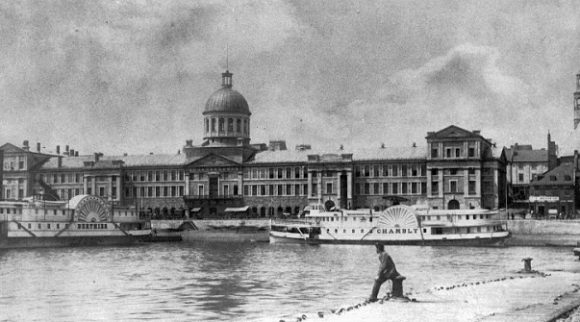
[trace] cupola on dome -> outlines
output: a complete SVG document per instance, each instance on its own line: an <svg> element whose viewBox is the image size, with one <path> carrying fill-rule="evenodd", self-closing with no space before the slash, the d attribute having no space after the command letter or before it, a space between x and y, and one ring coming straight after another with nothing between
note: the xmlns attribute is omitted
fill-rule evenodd
<svg viewBox="0 0 580 322"><path fill-rule="evenodd" d="M224 73L222 73L222 87L211 95L207 101L205 107L203 114L212 113L227 113L251 115L247 101L240 93L232 89L232 75L228 70Z"/></svg>

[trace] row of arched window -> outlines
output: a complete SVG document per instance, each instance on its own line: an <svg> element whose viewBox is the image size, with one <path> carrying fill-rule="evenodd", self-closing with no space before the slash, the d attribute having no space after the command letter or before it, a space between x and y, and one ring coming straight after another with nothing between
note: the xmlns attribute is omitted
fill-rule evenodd
<svg viewBox="0 0 580 322"><path fill-rule="evenodd" d="M205 132L208 133L214 132L225 133L235 133L240 134L249 135L249 123L247 119L221 118L210 117L205 119ZM227 125L227 131L225 130Z"/></svg>

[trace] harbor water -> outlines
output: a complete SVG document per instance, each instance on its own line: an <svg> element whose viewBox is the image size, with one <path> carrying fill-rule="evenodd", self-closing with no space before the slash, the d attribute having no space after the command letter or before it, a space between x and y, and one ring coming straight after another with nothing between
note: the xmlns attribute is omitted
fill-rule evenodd
<svg viewBox="0 0 580 322"><path fill-rule="evenodd" d="M378 265L377 256L373 246L347 245L323 245L315 246L288 244L280 245L264 243L169 243L147 244L128 247L60 248L47 249L0 250L0 320L19 321L103 321L116 320L219 321L278 320L293 317L306 312L328 311L345 304L359 302L369 295ZM449 247L387 246L386 251L391 254L400 273L406 276L405 291L417 294L439 286L503 277L523 268L522 257L533 257L532 268L539 270L578 270L580 264L569 248L529 247L486 248ZM388 285L381 290L382 295L388 289Z"/></svg>

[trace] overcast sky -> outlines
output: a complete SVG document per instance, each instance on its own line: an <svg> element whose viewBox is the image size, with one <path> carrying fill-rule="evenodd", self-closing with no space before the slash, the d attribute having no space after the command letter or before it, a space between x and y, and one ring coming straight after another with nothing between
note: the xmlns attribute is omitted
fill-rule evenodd
<svg viewBox="0 0 580 322"><path fill-rule="evenodd" d="M196 145L202 143L202 112L207 98L221 86L221 73L226 69L226 47L229 43L229 68L233 75L234 88L245 96L252 112L252 144L284 138L290 147L305 142L321 148L358 145L369 146L409 146L414 142L424 147L426 133L454 124L469 130L478 130L501 146L519 142L545 148L547 131L562 146L573 128L573 96L576 74L580 67L580 5L573 1L310 1L77 1L22 1L0 2L0 141L20 144L27 138L34 147L38 141L49 151L66 144L84 154L100 151L109 154L175 153L191 138Z"/></svg>

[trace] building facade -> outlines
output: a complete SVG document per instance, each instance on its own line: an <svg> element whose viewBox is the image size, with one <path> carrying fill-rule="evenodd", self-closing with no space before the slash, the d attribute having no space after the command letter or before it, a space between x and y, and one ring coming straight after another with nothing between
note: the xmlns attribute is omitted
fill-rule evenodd
<svg viewBox="0 0 580 322"><path fill-rule="evenodd" d="M78 151L50 154L29 151L28 142L21 147L7 143L0 148L5 154L2 199L19 199L35 195L53 199L69 199L78 194L94 194L104 197L117 204L136 207L141 210L159 215L184 214L201 217L225 217L243 214L247 216L269 217L287 214L299 214L311 203L322 203L328 208L368 208L379 210L400 202L425 204L440 209L477 208L499 208L505 203L505 153L477 131L470 131L454 126L426 134L426 148L414 145L407 147L356 147L351 149L317 150L308 145L301 145L289 150L284 141L273 141L268 144L251 144L250 129L251 112L246 99L233 88L232 74L227 70L222 76L222 86L207 99L203 115L203 143L196 145L189 139L179 153L172 155L138 155L106 156L99 153L78 156Z"/></svg>

